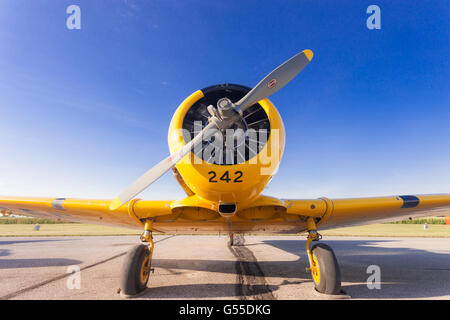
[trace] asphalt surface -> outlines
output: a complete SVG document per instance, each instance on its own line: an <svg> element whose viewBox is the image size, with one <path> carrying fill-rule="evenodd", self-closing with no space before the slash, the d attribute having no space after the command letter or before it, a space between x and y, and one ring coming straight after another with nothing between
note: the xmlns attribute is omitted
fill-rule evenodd
<svg viewBox="0 0 450 320"><path fill-rule="evenodd" d="M328 299L335 298L316 293L311 277L304 269L308 266L304 237L284 236L246 236L244 245L228 248L226 236L155 236L156 241L152 264L154 271L150 276L148 289L136 299ZM140 242L135 236L105 237L40 237L24 238L0 237L0 299L123 299L118 293L121 264L129 247ZM385 238L327 237L322 241L333 247L341 268L342 288L352 299L450 299L450 238ZM381 277L380 289L369 289L367 283L369 265L378 265ZM74 266L80 267L80 289L73 288L73 274L66 272Z"/></svg>

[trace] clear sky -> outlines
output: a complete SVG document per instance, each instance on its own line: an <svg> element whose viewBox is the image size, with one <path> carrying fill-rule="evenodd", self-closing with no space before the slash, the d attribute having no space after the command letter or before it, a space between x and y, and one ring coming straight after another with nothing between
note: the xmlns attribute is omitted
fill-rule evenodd
<svg viewBox="0 0 450 320"><path fill-rule="evenodd" d="M140 175L168 155L167 132L172 115L178 106L190 93L210 85L227 82L253 86L279 64L304 49L311 49L315 55L308 67L288 85L270 98L283 116L286 131L286 148L279 171L264 194L287 198L368 196L398 194L450 192L450 84L449 40L450 3L446 1L383 1L376 0L326 1L306 0L284 1L225 1L39 0L1 0L0 6L0 195L88 197L93 198L113 198ZM167 199L184 197L170 171L140 196L149 199ZM377 4L381 10L381 30L369 30L366 26L367 6ZM81 7L81 30L68 30L66 7L73 4Z"/></svg>

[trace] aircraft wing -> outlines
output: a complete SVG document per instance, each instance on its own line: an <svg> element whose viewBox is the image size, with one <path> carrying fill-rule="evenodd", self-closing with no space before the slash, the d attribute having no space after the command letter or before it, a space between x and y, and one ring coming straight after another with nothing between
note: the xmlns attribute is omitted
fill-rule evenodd
<svg viewBox="0 0 450 320"><path fill-rule="evenodd" d="M163 215L169 215L172 213L171 208L172 201L155 201L139 200L134 203L130 202L119 209L112 211L109 208L111 200L69 199L71 198L34 198L12 197L0 197L0 213L4 214L11 214L29 216L58 220L107 225L121 227L136 228L142 230L142 224L138 217L145 213L145 217L155 217Z"/></svg>
<svg viewBox="0 0 450 320"><path fill-rule="evenodd" d="M338 227L396 221L411 217L432 216L446 214L450 214L450 194L437 194L435 195L410 195L379 197L339 199L334 199L320 198L324 203L314 204L315 209L320 211L310 215L321 219L319 229L326 229ZM306 205L312 200L286 200L287 204L287 213L294 214L300 214L308 216L307 209L313 210ZM298 209L303 208L303 210Z"/></svg>
<svg viewBox="0 0 450 320"><path fill-rule="evenodd" d="M362 198L334 199L323 198L315 199L278 199L271 197L261 196L246 208L236 213L237 217L232 217L231 221L235 227L243 232L251 231L260 232L289 232L293 233L305 231L305 218L312 217L316 219L320 229L327 229L339 227L393 221L414 217L448 214L450 210L450 194L438 195L410 195ZM133 200L116 210L110 211L111 200L91 200L87 199L0 197L0 213L30 216L76 222L107 225L132 228L142 230L144 219L152 218L157 222L154 231L183 233L184 232L195 233L219 231L227 231L225 219L211 208L211 204L205 202L194 195L181 200L174 201Z"/></svg>

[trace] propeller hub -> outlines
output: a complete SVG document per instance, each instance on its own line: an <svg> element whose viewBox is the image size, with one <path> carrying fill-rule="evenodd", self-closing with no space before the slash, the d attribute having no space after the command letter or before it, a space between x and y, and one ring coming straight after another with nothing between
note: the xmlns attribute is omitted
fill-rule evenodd
<svg viewBox="0 0 450 320"><path fill-rule="evenodd" d="M231 100L227 98L222 98L218 100L217 105L218 110L220 115L221 115L222 119L226 119L232 117L230 116L234 115L234 108L233 104Z"/></svg>

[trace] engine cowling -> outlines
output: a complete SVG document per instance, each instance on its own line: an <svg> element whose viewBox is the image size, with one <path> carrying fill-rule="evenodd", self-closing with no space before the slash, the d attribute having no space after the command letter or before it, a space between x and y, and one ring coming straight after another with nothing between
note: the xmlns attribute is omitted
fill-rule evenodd
<svg viewBox="0 0 450 320"><path fill-rule="evenodd" d="M230 135L226 132L219 133L213 138L207 139L195 149L184 157L175 167L184 182L183 188L205 200L219 204L234 204L238 207L253 201L263 190L277 169L283 153L285 141L285 134L283 122L276 108L268 99L263 99L243 112L241 121L232 128L236 134ZM232 84L220 84L196 91L184 100L177 109L170 123L168 138L170 153L175 152L181 148L201 130L208 122L209 115L207 108L210 104L215 106L221 98L227 98L235 103L251 90L244 86ZM222 149L212 147L223 145Z"/></svg>

